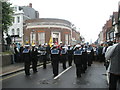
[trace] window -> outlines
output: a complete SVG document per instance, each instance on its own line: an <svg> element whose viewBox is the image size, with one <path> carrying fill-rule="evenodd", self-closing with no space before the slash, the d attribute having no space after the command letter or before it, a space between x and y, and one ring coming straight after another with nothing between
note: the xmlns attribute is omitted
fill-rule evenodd
<svg viewBox="0 0 120 90"><path fill-rule="evenodd" d="M69 38L68 40L69 36L68 34L65 34L65 44L68 45L68 43L69 41L68 42Z"/></svg>
<svg viewBox="0 0 120 90"><path fill-rule="evenodd" d="M59 37L59 33L53 33L53 43L56 43L57 45Z"/></svg>
<svg viewBox="0 0 120 90"><path fill-rule="evenodd" d="M12 35L16 34L15 33L14 29L12 29Z"/></svg>
<svg viewBox="0 0 120 90"><path fill-rule="evenodd" d="M14 11L17 11L17 7L14 7Z"/></svg>
<svg viewBox="0 0 120 90"><path fill-rule="evenodd" d="M17 28L17 35L20 35L20 30L21 29Z"/></svg>
<svg viewBox="0 0 120 90"><path fill-rule="evenodd" d="M17 22L20 23L20 17L17 17Z"/></svg>
<svg viewBox="0 0 120 90"><path fill-rule="evenodd" d="M36 43L36 34L33 32L31 32L30 38L31 36L30 41L31 39L31 44L34 43Z"/></svg>
<svg viewBox="0 0 120 90"><path fill-rule="evenodd" d="M45 42L45 33L43 32L39 33L38 34L38 38L39 44L44 44Z"/></svg>

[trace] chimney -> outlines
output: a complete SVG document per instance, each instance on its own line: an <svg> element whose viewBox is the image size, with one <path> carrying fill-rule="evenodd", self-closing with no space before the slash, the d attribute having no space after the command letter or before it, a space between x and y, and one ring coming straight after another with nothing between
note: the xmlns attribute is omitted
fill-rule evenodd
<svg viewBox="0 0 120 90"><path fill-rule="evenodd" d="M32 7L32 3L29 3L29 7L33 8Z"/></svg>

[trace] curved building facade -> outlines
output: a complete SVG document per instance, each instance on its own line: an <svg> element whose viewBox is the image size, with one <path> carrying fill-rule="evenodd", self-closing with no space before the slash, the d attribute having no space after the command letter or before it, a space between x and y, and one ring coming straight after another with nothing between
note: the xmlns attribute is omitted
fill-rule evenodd
<svg viewBox="0 0 120 90"><path fill-rule="evenodd" d="M49 43L50 37L53 43L58 43L58 45L61 41L64 44L69 45L67 44L72 44L72 37L73 39L72 35L73 29L72 31L72 26L71 22L70 22L66 20L61 19L45 18L42 18L38 19L33 19L27 20L25 21L24 30L24 35L23 40L24 38L24 43L26 42L30 43L34 43L38 45L40 44ZM77 33L80 37L80 33L78 32Z"/></svg>

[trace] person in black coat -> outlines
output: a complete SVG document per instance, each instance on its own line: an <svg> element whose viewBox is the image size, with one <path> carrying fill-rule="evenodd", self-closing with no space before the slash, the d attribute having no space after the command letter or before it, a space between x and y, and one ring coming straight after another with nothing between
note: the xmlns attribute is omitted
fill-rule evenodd
<svg viewBox="0 0 120 90"><path fill-rule="evenodd" d="M15 44L14 48L15 54L14 53L15 58L15 62L19 62L20 56L19 57L20 53L19 50L16 44Z"/></svg>
<svg viewBox="0 0 120 90"><path fill-rule="evenodd" d="M109 63L108 71L110 76L109 77L109 90L119 90L120 88L119 89L120 81L120 43L117 43L112 46L109 46L105 54L106 61L107 60L109 60L110 64Z"/></svg>
<svg viewBox="0 0 120 90"><path fill-rule="evenodd" d="M26 76L29 76L30 74L30 70L31 58L31 54L29 45L25 45L25 49L23 51L23 55L24 67Z"/></svg>
<svg viewBox="0 0 120 90"><path fill-rule="evenodd" d="M23 62L23 53L22 53L24 49L23 46L21 46L19 52L20 50L20 62Z"/></svg>
<svg viewBox="0 0 120 90"><path fill-rule="evenodd" d="M38 72L37 70L37 66L38 56L37 58L38 52L36 47L35 49L35 45L32 46L31 55L32 67L34 73Z"/></svg>

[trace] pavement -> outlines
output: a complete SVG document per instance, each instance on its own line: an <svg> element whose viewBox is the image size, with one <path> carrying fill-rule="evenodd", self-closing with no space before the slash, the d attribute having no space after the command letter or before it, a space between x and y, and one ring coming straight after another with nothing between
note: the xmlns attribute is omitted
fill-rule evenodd
<svg viewBox="0 0 120 90"><path fill-rule="evenodd" d="M24 70L24 63L15 63L10 65L4 66L3 65L2 70L0 70L0 77L6 76L14 73L19 72ZM42 63L38 62L38 66L42 65ZM31 65L30 67L32 67ZM49 63L49 62L48 61L48 63Z"/></svg>

